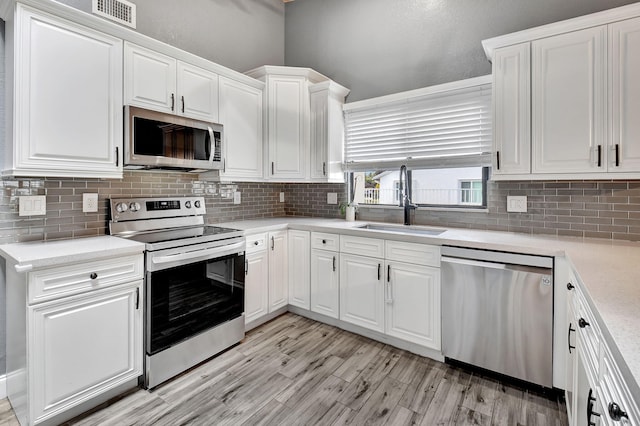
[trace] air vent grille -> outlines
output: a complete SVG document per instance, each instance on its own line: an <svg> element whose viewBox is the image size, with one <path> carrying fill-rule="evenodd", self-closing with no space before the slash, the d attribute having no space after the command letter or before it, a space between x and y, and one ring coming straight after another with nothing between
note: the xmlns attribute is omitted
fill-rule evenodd
<svg viewBox="0 0 640 426"><path fill-rule="evenodd" d="M136 5L130 2L123 0L92 0L93 9L92 9L94 14L99 15L111 20L128 26L136 29Z"/></svg>

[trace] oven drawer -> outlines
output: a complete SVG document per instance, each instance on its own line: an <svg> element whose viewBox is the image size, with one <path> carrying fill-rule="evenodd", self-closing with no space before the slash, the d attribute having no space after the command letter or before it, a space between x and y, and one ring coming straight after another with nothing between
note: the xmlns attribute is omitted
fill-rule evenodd
<svg viewBox="0 0 640 426"><path fill-rule="evenodd" d="M246 237L246 253L253 253L262 251L267 249L267 233L260 233L258 234L250 235Z"/></svg>
<svg viewBox="0 0 640 426"><path fill-rule="evenodd" d="M28 290L29 305L58 298L124 283L144 278L144 258L142 254L132 256L104 259L77 264L39 270L28 273Z"/></svg>

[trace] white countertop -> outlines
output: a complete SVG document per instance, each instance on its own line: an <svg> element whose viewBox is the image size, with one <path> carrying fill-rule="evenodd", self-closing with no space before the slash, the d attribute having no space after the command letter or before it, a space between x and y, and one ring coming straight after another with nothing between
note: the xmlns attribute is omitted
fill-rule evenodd
<svg viewBox="0 0 640 426"><path fill-rule="evenodd" d="M370 222L359 221L349 222L338 219L290 218L289 217L230 222L219 225L227 227L244 230L247 235L281 229L297 229L324 232L338 232L345 234L441 245L447 245L550 256L566 257L573 266L599 320L604 325L603 333L625 376L631 375L634 380L628 385L633 394L640 399L640 300L640 243L619 241L565 237L538 236L514 233L465 229L448 229L438 236L413 235L391 232L356 229Z"/></svg>
<svg viewBox="0 0 640 426"><path fill-rule="evenodd" d="M143 253L145 244L111 236L92 237L66 240L57 240L42 242L31 242L7 244L0 245L0 254L11 263L16 264L17 268L24 271L41 268L93 260L99 258L130 255Z"/></svg>

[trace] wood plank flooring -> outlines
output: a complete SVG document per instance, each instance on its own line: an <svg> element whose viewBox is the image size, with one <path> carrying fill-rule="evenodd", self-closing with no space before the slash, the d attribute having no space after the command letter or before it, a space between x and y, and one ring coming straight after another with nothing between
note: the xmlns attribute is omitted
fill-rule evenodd
<svg viewBox="0 0 640 426"><path fill-rule="evenodd" d="M330 326L288 313L248 333L244 341L235 347L150 392L138 390L95 412L73 420L68 425L346 425L567 425L566 409L563 402L521 388L406 352ZM0 401L0 422L11 425L17 424L6 399Z"/></svg>

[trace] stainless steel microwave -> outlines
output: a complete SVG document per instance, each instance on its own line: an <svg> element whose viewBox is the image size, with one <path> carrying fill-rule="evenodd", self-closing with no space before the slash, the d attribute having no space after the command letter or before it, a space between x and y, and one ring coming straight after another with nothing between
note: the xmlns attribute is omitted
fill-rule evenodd
<svg viewBox="0 0 640 426"><path fill-rule="evenodd" d="M216 124L171 114L153 111L131 106L125 106L124 143L124 167L128 169L173 169L195 171L217 170L223 168L223 125Z"/></svg>

